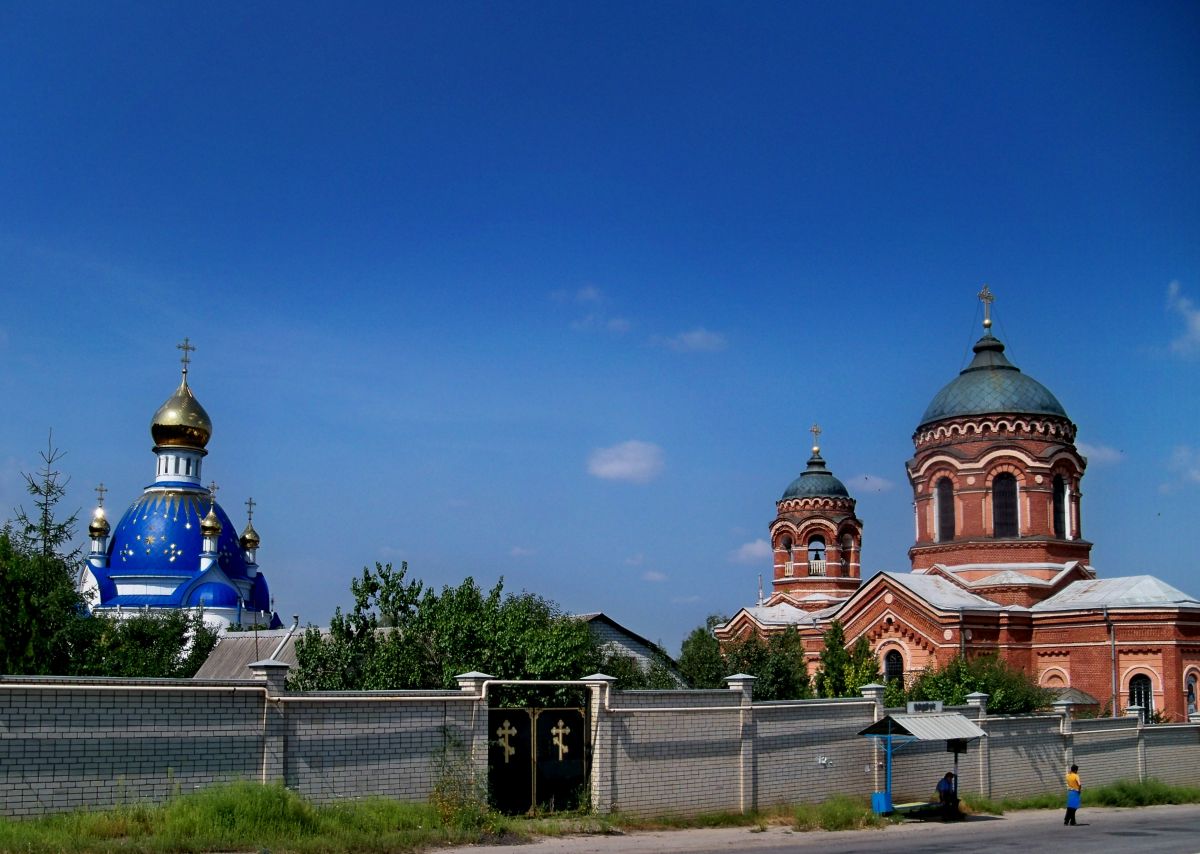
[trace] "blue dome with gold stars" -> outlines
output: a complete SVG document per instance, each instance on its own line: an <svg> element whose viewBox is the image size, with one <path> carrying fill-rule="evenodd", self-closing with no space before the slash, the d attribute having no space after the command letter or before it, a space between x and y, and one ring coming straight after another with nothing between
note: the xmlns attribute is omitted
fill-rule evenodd
<svg viewBox="0 0 1200 854"><path fill-rule="evenodd" d="M147 490L132 503L115 527L108 552L110 576L147 574L194 575L202 546L201 522L208 512L211 499L207 491L169 488ZM232 580L248 578L247 564L233 524L219 504L214 504L213 509L222 527L217 543L217 565Z"/></svg>

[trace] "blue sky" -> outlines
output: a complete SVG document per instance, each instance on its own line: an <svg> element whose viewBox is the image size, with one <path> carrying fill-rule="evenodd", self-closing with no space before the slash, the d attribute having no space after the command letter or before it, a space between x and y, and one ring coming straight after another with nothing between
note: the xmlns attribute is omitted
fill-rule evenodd
<svg viewBox="0 0 1200 854"><path fill-rule="evenodd" d="M753 601L775 500L804 465L813 421L822 424L824 456L859 501L865 573L908 568L912 504L903 469L925 404L964 364L980 326L976 294L986 281L996 294L996 331L1016 364L1057 393L1091 462L1083 483L1083 529L1102 577L1149 573L1198 594L1192 532L1200 496L1200 58L1200 10L1194 3L754 4L609 3L281 4L38 3L0 8L0 360L0 516L22 500L20 472L34 469L51 427L71 479L70 506L88 509L102 480L114 518L153 476L149 418L178 382L177 341L196 343L191 384L216 424L205 471L239 526L245 496L254 495L263 564L282 615L324 625L363 564L409 559L412 574L436 585L474 578L543 593L571 611L601 611L674 650L691 627Z"/></svg>

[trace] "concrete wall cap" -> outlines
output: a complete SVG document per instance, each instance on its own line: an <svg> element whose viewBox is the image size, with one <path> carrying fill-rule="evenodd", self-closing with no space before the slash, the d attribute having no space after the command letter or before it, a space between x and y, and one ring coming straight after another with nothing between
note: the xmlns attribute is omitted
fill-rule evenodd
<svg viewBox="0 0 1200 854"><path fill-rule="evenodd" d="M602 673L595 673L585 677L580 681L589 682L605 682L614 683L618 680L616 678Z"/></svg>

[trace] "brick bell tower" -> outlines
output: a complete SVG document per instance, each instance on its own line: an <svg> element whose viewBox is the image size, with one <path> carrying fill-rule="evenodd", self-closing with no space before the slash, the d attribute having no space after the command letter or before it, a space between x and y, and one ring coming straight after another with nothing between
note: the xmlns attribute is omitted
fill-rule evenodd
<svg viewBox="0 0 1200 854"><path fill-rule="evenodd" d="M862 523L855 515L855 502L842 482L831 473L820 453L819 441L820 427L814 424L812 453L805 470L791 483L777 502L777 516L769 528L774 557L773 602L781 597L806 610L816 610L844 600L860 586Z"/></svg>
<svg viewBox="0 0 1200 854"><path fill-rule="evenodd" d="M1091 543L1081 538L1080 483L1087 462L1074 446L1076 428L1055 396L1042 384L1024 374L1004 356L1004 345L991 334L990 306L994 298L986 285L979 296L984 305L984 335L975 343L973 361L932 399L913 436L915 454L906 466L914 497L916 540L909 553L914 572L926 572L938 565L984 596L1016 604L1033 604L1054 592L1050 583L1076 561L1088 577Z"/></svg>

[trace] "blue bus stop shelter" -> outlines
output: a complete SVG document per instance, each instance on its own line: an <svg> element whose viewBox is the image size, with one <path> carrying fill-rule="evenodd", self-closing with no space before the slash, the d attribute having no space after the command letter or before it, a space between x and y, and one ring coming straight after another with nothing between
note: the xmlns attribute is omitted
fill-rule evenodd
<svg viewBox="0 0 1200 854"><path fill-rule="evenodd" d="M952 712L921 713L888 715L858 733L863 736L879 740L885 749L885 789L881 792L875 792L872 797L872 810L881 815L895 811L892 800L892 759L895 751L916 742L945 741L948 751L954 753L955 777L955 789L957 793L957 776L958 754L965 752L968 742L987 736L985 732L972 721L961 714Z"/></svg>

